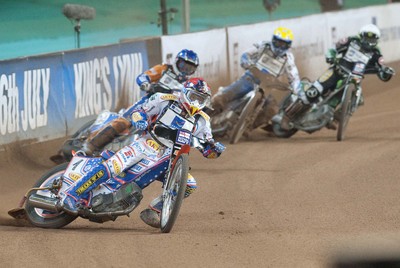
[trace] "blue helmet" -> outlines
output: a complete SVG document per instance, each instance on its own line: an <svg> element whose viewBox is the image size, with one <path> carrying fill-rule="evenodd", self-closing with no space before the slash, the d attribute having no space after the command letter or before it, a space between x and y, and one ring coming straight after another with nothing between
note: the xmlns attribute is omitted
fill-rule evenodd
<svg viewBox="0 0 400 268"><path fill-rule="evenodd" d="M196 71L199 64L199 60L197 55L194 51L186 49L182 49L177 55L175 59L174 70L178 75L186 76L190 76L191 75Z"/></svg>

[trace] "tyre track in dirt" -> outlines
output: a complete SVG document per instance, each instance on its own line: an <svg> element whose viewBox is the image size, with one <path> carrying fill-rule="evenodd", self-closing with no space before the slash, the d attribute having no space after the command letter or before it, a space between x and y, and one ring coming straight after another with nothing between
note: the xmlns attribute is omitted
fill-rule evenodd
<svg viewBox="0 0 400 268"><path fill-rule="evenodd" d="M32 227L25 222L14 220L7 215L7 211L17 205L21 197L40 175L53 164L47 158L56 152L63 139L32 145L17 144L6 146L0 157L1 185L0 220L0 259L4 267L82 266L91 267L259 267L325 267L335 253L344 251L348 254L363 252L370 256L395 252L399 257L400 233L399 229L400 149L400 79L396 77L388 83L381 82L375 77L369 77L364 81L365 105L359 109L350 121L344 142L336 142L336 132L325 129L313 134L299 133L289 139L271 138L258 129L250 138L235 145L229 145L223 156L216 160L203 159L197 151L191 154L192 173L198 180L199 189L189 198L185 200L178 220L171 234L162 234L142 223L138 217L139 213L160 190L160 184L154 184L144 191L145 196L139 207L128 217L119 218L114 222L98 224L79 219L63 229L57 230L46 230Z"/></svg>

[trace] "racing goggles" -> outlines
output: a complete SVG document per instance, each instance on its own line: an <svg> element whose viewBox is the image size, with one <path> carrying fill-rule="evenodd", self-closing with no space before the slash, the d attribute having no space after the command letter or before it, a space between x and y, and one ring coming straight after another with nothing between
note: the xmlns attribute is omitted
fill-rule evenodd
<svg viewBox="0 0 400 268"><path fill-rule="evenodd" d="M181 59L179 59L177 63L177 67L180 72L185 74L187 75L191 75L196 71L197 67L196 65L190 62L185 61Z"/></svg>
<svg viewBox="0 0 400 268"><path fill-rule="evenodd" d="M378 42L378 38L379 39L374 33L369 32L362 35L363 42L364 42L372 46L376 46Z"/></svg>
<svg viewBox="0 0 400 268"><path fill-rule="evenodd" d="M192 105L195 105L201 109L208 105L210 101L210 96L207 95L196 91L191 89L188 89L185 95Z"/></svg>
<svg viewBox="0 0 400 268"><path fill-rule="evenodd" d="M274 47L277 48L284 50L288 50L291 46L291 42L289 42L275 38L273 38L272 42Z"/></svg>

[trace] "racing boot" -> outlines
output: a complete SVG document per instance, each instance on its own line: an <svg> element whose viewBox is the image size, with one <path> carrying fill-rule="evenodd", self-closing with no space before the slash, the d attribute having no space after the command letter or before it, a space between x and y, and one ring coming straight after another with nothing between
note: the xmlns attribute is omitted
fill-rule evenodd
<svg viewBox="0 0 400 268"><path fill-rule="evenodd" d="M161 211L163 206L162 195L160 195L151 202L148 208L144 209L140 214L140 218L141 218L143 222L152 227L156 228L160 228L161 224L160 223L160 217ZM185 198L189 197L197 188L197 183L194 177L189 173L188 176L186 188L185 192L184 197Z"/></svg>
<svg viewBox="0 0 400 268"><path fill-rule="evenodd" d="M151 202L148 208L144 209L140 214L140 217L143 222L150 226L154 228L160 228L161 226L160 220L160 216L163 204L162 195L160 195Z"/></svg>
<svg viewBox="0 0 400 268"><path fill-rule="evenodd" d="M197 183L194 177L189 173L188 176L186 188L185 192L184 197L185 198L189 197L197 188Z"/></svg>
<svg viewBox="0 0 400 268"><path fill-rule="evenodd" d="M103 128L98 131L90 135L84 143L82 147L82 151L87 155L91 156L96 151L100 151L109 143L114 140L113 139L121 134L131 126L131 122L124 117L120 117L113 120L107 125Z"/></svg>
<svg viewBox="0 0 400 268"><path fill-rule="evenodd" d="M335 120L333 119L327 123L326 128L333 130L337 130L337 124Z"/></svg>

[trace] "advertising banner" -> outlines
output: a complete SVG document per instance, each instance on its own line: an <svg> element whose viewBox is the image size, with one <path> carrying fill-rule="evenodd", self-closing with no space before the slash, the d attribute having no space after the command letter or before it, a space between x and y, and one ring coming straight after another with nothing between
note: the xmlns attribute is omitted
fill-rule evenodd
<svg viewBox="0 0 400 268"><path fill-rule="evenodd" d="M137 43L123 43L115 45L103 47L98 47L64 54L63 61L63 71L65 75L64 85L66 89L64 94L66 106L66 117L67 133L70 134L77 130L76 125L81 125L89 119L93 118L103 110L115 111L128 106L139 100L141 92L135 81L137 76L148 66L147 51L145 42L139 42Z"/></svg>
<svg viewBox="0 0 400 268"><path fill-rule="evenodd" d="M84 123L94 118L103 110L115 111L129 106L140 99L141 93L135 81L136 77L148 67L148 59L146 41L124 43L107 46L33 57L23 58L0 62L0 144L5 144L20 140L29 140L33 142L52 139L73 134Z"/></svg>
<svg viewBox="0 0 400 268"><path fill-rule="evenodd" d="M0 76L0 124L1 144L21 140L31 139L34 140L45 140L57 136L65 135L65 117L63 93L64 94L62 66L62 55L35 57L10 61L5 61L1 63Z"/></svg>

